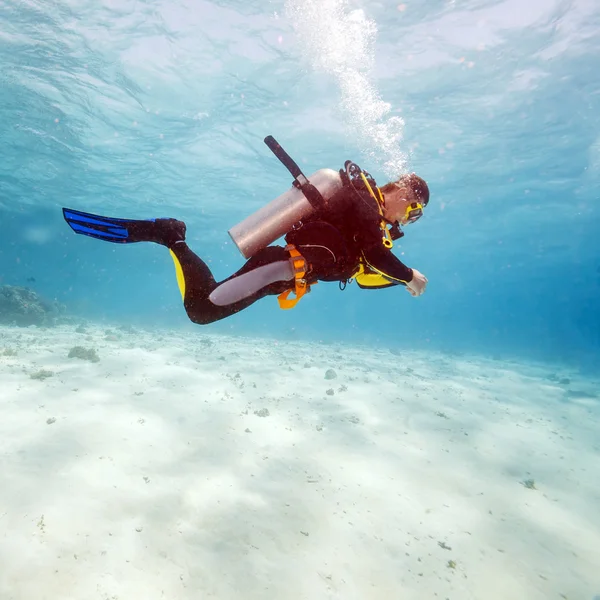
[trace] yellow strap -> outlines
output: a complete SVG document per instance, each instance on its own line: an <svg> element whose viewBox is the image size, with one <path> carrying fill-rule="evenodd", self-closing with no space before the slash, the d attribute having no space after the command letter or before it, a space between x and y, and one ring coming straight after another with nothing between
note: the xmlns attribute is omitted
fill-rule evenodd
<svg viewBox="0 0 600 600"><path fill-rule="evenodd" d="M383 203L383 199L380 194L380 199L378 199L367 180L365 175L361 171L360 175L362 179L365 186L374 200L376 201L378 209L380 215L383 216L383 212L381 206ZM379 192L379 187L378 190Z"/></svg>
<svg viewBox="0 0 600 600"><path fill-rule="evenodd" d="M380 216L383 217L383 211L382 207L384 204L384 200L383 196L379 187L376 188L378 193L379 199L375 194L371 186L363 173L361 171L360 175L365 185L371 196L376 202ZM386 226L385 220L381 219L380 226L384 234L382 238L382 242L385 247L389 249L393 248L393 242L390 235L389 231Z"/></svg>

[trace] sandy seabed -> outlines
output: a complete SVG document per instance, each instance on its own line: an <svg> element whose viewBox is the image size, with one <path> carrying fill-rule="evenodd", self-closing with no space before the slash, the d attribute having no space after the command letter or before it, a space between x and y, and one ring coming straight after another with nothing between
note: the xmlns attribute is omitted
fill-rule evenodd
<svg viewBox="0 0 600 600"><path fill-rule="evenodd" d="M48 329L0 327L0 596L1 600L308 599L592 600L600 588L600 382L554 366L429 353L217 336L204 333L136 331L89 324ZM74 346L96 350L98 361L68 356Z"/></svg>

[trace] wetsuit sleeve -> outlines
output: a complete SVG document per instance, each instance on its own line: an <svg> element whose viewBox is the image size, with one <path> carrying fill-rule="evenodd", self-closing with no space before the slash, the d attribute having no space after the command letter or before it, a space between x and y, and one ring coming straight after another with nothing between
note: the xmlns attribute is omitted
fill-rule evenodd
<svg viewBox="0 0 600 600"><path fill-rule="evenodd" d="M413 276L413 271L403 263L387 248L380 244L376 244L370 246L362 252L365 263L369 268L382 276L389 281L389 285L404 285L412 280Z"/></svg>

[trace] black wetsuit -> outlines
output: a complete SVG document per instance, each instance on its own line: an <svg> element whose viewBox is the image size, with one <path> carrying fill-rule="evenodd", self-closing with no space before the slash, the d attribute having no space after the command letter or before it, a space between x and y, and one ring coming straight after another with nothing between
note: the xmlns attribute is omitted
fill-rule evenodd
<svg viewBox="0 0 600 600"><path fill-rule="evenodd" d="M295 245L310 266L306 276L308 282L323 281L343 281L352 277L362 260L384 275L391 285L404 284L412 280L412 270L402 263L382 242L382 232L379 225L380 219L375 200L368 196L359 196L345 186L338 192L339 196L332 199L329 204L335 207L335 211L324 211L301 223L285 236L286 242ZM190 319L197 324L206 324L225 318L242 310L267 295L277 295L293 286L293 280L277 282L264 287L252 295L230 305L218 306L210 301L209 296L213 290L221 284L261 266L275 262L289 260L289 254L282 246L270 246L263 249L250 258L242 268L222 282L216 282L208 266L183 243L177 243L171 248L180 263L185 281L184 305Z"/></svg>

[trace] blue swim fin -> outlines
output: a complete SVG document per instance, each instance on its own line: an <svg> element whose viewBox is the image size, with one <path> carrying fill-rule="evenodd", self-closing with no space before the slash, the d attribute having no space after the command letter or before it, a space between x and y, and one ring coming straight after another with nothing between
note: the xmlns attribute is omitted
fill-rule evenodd
<svg viewBox="0 0 600 600"><path fill-rule="evenodd" d="M169 247L178 242L185 240L186 226L182 221L168 218L160 218L144 220L136 220L107 217L83 212L63 207L63 215L66 221L75 233L88 236L105 241L117 243L153 242Z"/></svg>
<svg viewBox="0 0 600 600"><path fill-rule="evenodd" d="M155 221L154 219L148 220L132 220L107 217L78 211L66 208L63 208L63 215L66 221L75 233L89 236L94 238L116 243L132 243L140 241L152 241L147 239L140 239L140 235L135 235L142 229L148 229Z"/></svg>

